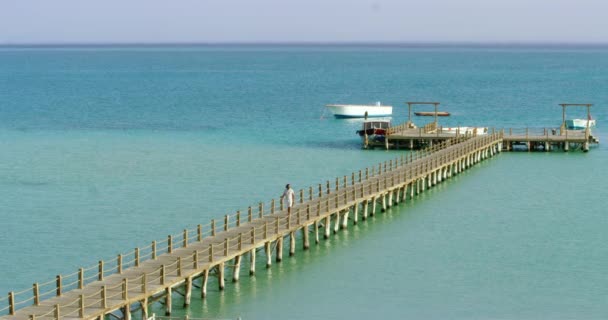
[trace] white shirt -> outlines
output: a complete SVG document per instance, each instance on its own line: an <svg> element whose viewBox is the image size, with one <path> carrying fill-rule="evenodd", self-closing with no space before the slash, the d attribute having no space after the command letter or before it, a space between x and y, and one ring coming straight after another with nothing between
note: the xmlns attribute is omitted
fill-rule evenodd
<svg viewBox="0 0 608 320"><path fill-rule="evenodd" d="M285 189L285 190L282 196L285 206L288 207L288 208L293 206L295 195L293 189L289 188L290 189Z"/></svg>

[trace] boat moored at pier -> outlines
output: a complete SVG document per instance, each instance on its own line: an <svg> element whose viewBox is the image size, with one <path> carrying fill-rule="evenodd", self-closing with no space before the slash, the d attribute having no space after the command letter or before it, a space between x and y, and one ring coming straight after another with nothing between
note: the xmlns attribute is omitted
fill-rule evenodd
<svg viewBox="0 0 608 320"><path fill-rule="evenodd" d="M595 127L596 123L594 119L569 119L565 121L566 128L570 130L583 130L587 128L588 127Z"/></svg>
<svg viewBox="0 0 608 320"><path fill-rule="evenodd" d="M364 140L367 139L373 141L383 141L386 135L387 131L391 124L391 122L387 120L372 120L363 122L362 129L355 132Z"/></svg>

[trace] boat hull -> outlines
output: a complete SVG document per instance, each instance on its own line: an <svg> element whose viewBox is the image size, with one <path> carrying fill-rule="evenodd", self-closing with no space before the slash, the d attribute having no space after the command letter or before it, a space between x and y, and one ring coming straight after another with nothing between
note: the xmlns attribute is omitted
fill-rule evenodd
<svg viewBox="0 0 608 320"><path fill-rule="evenodd" d="M385 117L392 116L392 106L363 105L328 105L326 106L336 118L363 118L367 115L369 117Z"/></svg>
<svg viewBox="0 0 608 320"><path fill-rule="evenodd" d="M576 119L572 119L570 120L566 120L566 125L567 129L572 130L582 130L587 128L587 122L589 122L589 127L595 127L595 120Z"/></svg>
<svg viewBox="0 0 608 320"><path fill-rule="evenodd" d="M450 113L442 111L438 111L439 112L415 112L413 113L417 116L434 116L445 117L450 116Z"/></svg>

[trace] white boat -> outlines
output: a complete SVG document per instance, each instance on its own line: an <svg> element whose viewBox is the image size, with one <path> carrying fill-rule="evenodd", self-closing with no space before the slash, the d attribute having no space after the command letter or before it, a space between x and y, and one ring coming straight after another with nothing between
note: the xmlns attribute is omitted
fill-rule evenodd
<svg viewBox="0 0 608 320"><path fill-rule="evenodd" d="M379 101L374 105L358 105L336 104L331 104L325 105L332 113L336 118L358 118L371 117L386 117L392 115L392 106L382 105Z"/></svg>
<svg viewBox="0 0 608 320"><path fill-rule="evenodd" d="M590 127L595 127L596 123L594 119L588 119L590 120L582 119L570 119L565 121L566 125L566 128L570 130L582 130L587 128L587 124Z"/></svg>

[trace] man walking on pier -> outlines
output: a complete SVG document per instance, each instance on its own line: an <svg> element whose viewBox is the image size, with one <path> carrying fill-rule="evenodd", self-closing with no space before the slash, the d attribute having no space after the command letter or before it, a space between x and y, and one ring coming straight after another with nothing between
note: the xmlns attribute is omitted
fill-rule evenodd
<svg viewBox="0 0 608 320"><path fill-rule="evenodd" d="M281 201L283 201L288 211L288 215L292 214L291 213L291 208L295 202L295 194L293 190L292 188L291 190L290 184L287 184L284 192L282 196L281 197Z"/></svg>

